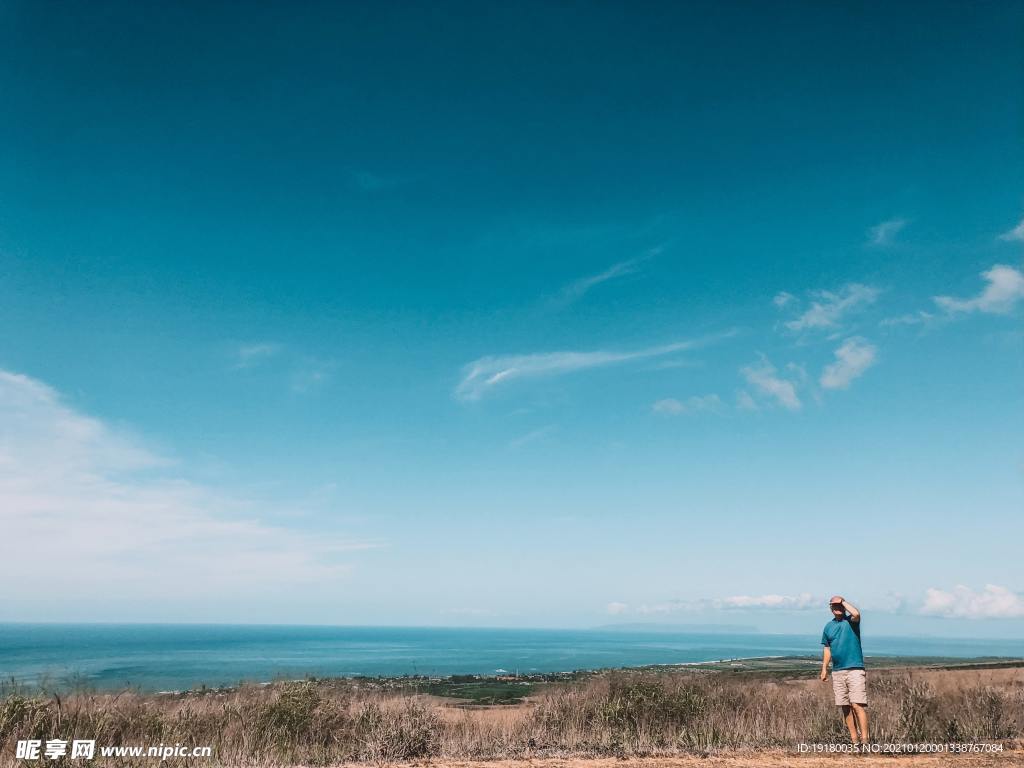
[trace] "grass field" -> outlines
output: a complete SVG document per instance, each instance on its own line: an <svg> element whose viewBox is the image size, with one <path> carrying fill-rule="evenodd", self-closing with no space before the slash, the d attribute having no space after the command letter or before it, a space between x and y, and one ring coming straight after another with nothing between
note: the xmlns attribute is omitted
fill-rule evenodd
<svg viewBox="0 0 1024 768"><path fill-rule="evenodd" d="M831 698L831 686L816 679L818 660L794 657L531 677L527 679L478 677L308 680L164 694L74 692L63 695L8 689L0 700L0 754L7 765L12 763L18 739L95 739L98 745L180 744L213 747L213 759L170 759L161 765L325 765L429 760L453 766L481 760L530 760L555 768L583 758L656 759L666 766L688 766L695 755L733 765L782 765L793 759L806 766L840 758L797 754L799 743L842 743L846 734ZM869 692L873 742L982 742L1003 745L1003 755L944 757L965 765L1007 764L1024 756L1024 660L872 659L869 663ZM97 758L92 765L128 765L123 759ZM910 765L936 757L898 758ZM875 757L860 755L860 764L873 764Z"/></svg>
<svg viewBox="0 0 1024 768"><path fill-rule="evenodd" d="M503 676L457 675L445 678L407 677L382 679L382 687L458 700L464 706L521 704L525 699L556 686L609 674L615 669L565 673ZM750 675L796 679L818 677L821 663L820 656L790 656L715 661L697 664L648 666L641 669L651 674L689 673L694 674L715 673L727 675ZM955 657L898 657L877 656L867 658L873 670L892 669L994 669L1019 667L1024 661L993 657L974 658L968 661ZM362 684L371 684L367 678Z"/></svg>

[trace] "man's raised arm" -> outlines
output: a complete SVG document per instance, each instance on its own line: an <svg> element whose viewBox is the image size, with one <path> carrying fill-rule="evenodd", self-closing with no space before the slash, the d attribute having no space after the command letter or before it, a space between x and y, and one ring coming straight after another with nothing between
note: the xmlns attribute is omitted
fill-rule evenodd
<svg viewBox="0 0 1024 768"><path fill-rule="evenodd" d="M848 601L844 599L842 602L843 607L850 615L850 621L855 622L859 622L861 617L860 611Z"/></svg>

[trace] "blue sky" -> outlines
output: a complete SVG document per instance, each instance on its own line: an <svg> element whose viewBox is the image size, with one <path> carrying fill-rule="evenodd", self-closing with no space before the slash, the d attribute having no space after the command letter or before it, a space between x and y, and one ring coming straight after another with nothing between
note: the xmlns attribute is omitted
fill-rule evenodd
<svg viewBox="0 0 1024 768"><path fill-rule="evenodd" d="M621 621L744 623L775 631L804 631L827 617L821 599L845 592L890 631L1024 637L1024 583L1018 561L1024 521L1024 333L1021 3L868 5L648 4L307 6L71 4L60 11L16 1L0 8L0 365L0 508L5 529L0 617L12 620L117 620L589 626Z"/></svg>

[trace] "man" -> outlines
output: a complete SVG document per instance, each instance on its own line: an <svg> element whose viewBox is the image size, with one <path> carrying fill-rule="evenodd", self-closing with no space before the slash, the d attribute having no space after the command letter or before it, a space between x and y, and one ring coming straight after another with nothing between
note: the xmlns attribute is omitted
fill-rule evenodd
<svg viewBox="0 0 1024 768"><path fill-rule="evenodd" d="M833 618L825 627L822 635L823 659L820 678L823 682L828 680L828 665L832 663L832 680L836 706L840 706L853 743L867 744L869 740L866 685L866 675L860 638L861 612L841 596L835 595L829 601Z"/></svg>

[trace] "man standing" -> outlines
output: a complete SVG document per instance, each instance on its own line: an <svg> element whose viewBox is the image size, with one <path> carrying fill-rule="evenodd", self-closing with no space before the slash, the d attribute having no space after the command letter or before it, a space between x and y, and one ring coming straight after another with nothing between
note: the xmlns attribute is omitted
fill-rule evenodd
<svg viewBox="0 0 1024 768"><path fill-rule="evenodd" d="M823 659L820 678L823 682L828 680L828 665L832 662L832 679L836 705L840 706L853 743L867 744L869 740L866 685L866 679L860 635L861 623L861 612L841 596L837 595L830 599L830 609L834 617L825 627L822 635Z"/></svg>

